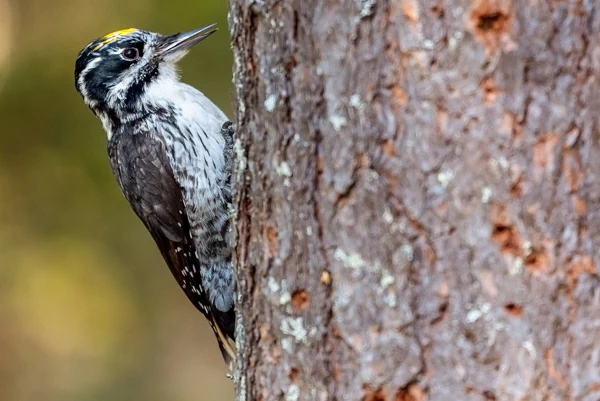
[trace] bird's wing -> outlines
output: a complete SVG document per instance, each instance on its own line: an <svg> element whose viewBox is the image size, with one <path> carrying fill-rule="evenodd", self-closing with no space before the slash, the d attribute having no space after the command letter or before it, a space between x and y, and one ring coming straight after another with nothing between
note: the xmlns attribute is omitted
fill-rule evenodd
<svg viewBox="0 0 600 401"><path fill-rule="evenodd" d="M232 205L232 178L234 149L233 143L235 134L232 122L228 121L223 124L220 132L225 141L224 152L225 175L220 186L221 191L224 202L228 205ZM227 210L228 216L222 228L222 235L226 243L231 247L235 246L231 242L232 240L230 234L230 216L231 210L228 206Z"/></svg>
<svg viewBox="0 0 600 401"><path fill-rule="evenodd" d="M174 176L168 158L164 144L159 140L146 133L138 133L109 144L109 153L112 169L123 193L135 212L144 224L154 239L171 272L190 300L207 318L216 335L225 360L229 362L236 357L233 344L235 313L233 309L223 312L212 307L200 283L200 268L182 196L182 190Z"/></svg>
<svg viewBox="0 0 600 401"><path fill-rule="evenodd" d="M225 140L224 153L224 157L226 172L225 185L223 185L224 191L224 198L230 203L232 199L231 188L231 176L233 169L233 159L234 147L233 142L235 133L232 122L229 121L224 123L221 129L221 134Z"/></svg>

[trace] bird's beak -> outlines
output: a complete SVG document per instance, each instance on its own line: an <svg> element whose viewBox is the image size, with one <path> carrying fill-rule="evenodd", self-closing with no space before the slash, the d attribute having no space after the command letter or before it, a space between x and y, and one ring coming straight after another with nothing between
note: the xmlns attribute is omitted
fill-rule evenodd
<svg viewBox="0 0 600 401"><path fill-rule="evenodd" d="M192 46L200 42L208 37L212 34L217 31L216 24L211 24L192 31L165 36L159 45L159 50L157 54L159 56L170 61L177 61L183 57Z"/></svg>

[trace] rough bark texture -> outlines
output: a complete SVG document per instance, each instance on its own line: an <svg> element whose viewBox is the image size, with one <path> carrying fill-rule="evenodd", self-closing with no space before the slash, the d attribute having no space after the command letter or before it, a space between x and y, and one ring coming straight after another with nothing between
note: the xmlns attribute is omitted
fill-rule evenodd
<svg viewBox="0 0 600 401"><path fill-rule="evenodd" d="M594 401L600 399L600 287L596 267L600 261L600 84L600 7L596 0L531 1L475 0L230 0L235 72L237 132L236 197L241 322L238 391L240 400L369 400L499 400Z"/></svg>

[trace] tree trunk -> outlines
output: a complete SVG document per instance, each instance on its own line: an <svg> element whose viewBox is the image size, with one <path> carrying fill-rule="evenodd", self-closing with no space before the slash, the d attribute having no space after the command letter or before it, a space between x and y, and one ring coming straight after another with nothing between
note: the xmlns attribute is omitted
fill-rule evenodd
<svg viewBox="0 0 600 401"><path fill-rule="evenodd" d="M600 400L600 287L596 267L600 259L600 84L600 7L596 0L530 1L489 0L230 0L234 58L237 131L235 181L240 319L239 323L238 400L402 401L497 400Z"/></svg>

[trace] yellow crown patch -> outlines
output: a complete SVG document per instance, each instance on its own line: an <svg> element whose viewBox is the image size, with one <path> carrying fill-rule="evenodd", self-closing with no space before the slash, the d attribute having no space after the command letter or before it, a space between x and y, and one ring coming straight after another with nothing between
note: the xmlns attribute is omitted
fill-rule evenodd
<svg viewBox="0 0 600 401"><path fill-rule="evenodd" d="M108 34L103 37L101 43L98 44L92 51L96 51L105 45L111 43L115 41L119 38L123 36L125 36L134 32L138 30L134 28L129 28L127 29L119 30Z"/></svg>

